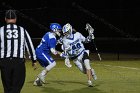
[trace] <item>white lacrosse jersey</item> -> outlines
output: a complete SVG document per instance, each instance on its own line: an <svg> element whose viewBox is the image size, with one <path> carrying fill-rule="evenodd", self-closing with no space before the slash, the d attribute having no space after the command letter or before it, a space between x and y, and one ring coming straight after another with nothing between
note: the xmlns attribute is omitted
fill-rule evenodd
<svg viewBox="0 0 140 93"><path fill-rule="evenodd" d="M75 57L81 55L79 54L83 54L82 53L85 49L83 43L84 42L86 38L80 33L79 32L75 32L73 35L72 33L70 38L68 38L64 36L62 41L63 43L64 52L66 52L67 53L69 57Z"/></svg>

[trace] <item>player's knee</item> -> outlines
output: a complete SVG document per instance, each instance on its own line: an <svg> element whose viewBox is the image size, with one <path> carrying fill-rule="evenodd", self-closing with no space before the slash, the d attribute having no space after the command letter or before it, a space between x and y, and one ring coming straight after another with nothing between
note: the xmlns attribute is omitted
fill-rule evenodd
<svg viewBox="0 0 140 93"><path fill-rule="evenodd" d="M89 59L85 59L84 62L86 70L87 69L91 69L90 63Z"/></svg>
<svg viewBox="0 0 140 93"><path fill-rule="evenodd" d="M74 61L74 63L78 68L82 68L82 64L78 61L76 61L78 60Z"/></svg>
<svg viewBox="0 0 140 93"><path fill-rule="evenodd" d="M46 67L47 71L49 71L56 66L56 62L54 62L50 64Z"/></svg>
<svg viewBox="0 0 140 93"><path fill-rule="evenodd" d="M87 52L84 52L82 60L83 62L87 59L89 59L89 56Z"/></svg>
<svg viewBox="0 0 140 93"><path fill-rule="evenodd" d="M56 62L54 62L52 64L54 68L56 66Z"/></svg>
<svg viewBox="0 0 140 93"><path fill-rule="evenodd" d="M83 73L86 74L86 71L83 66L81 62L77 61L74 61L74 63L79 70Z"/></svg>

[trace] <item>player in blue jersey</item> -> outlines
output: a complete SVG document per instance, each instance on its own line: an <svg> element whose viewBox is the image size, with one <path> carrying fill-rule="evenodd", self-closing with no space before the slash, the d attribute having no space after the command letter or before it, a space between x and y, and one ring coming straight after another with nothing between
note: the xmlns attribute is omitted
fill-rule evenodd
<svg viewBox="0 0 140 93"><path fill-rule="evenodd" d="M51 69L55 67L56 63L54 59L52 58L50 54L53 53L51 54L57 55L57 54L61 56L61 57L65 55L61 55L63 54L55 49L57 41L57 37L56 39L57 35L59 38L61 34L60 33L62 28L61 28L60 24L56 23L51 23L50 25L50 29L51 31L46 33L43 37L39 45L38 45L36 49L36 53L37 59L42 67L44 67L44 70L41 71L41 73L39 73L35 81L34 80L34 85L40 86L45 83L45 78L47 74Z"/></svg>

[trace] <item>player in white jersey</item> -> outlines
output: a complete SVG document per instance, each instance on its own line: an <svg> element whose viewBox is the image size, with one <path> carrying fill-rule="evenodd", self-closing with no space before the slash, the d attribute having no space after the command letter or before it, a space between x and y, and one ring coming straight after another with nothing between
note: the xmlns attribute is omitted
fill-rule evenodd
<svg viewBox="0 0 140 93"><path fill-rule="evenodd" d="M92 69L90 65L89 54L89 50L85 50L85 48L83 42L89 42L90 40L89 36L88 38L86 38L79 32L77 32L73 31L72 27L68 22L65 26L64 24L62 31L64 36L63 36L61 40L62 42L63 47L61 48L65 51L63 52L68 55L68 58L65 59L65 65L69 67L71 67L71 65L69 59L72 59L74 63L78 68L79 70L85 74L87 74L88 82L89 87L90 87L94 86L92 84L92 76L96 81L97 77L95 73L93 67Z"/></svg>

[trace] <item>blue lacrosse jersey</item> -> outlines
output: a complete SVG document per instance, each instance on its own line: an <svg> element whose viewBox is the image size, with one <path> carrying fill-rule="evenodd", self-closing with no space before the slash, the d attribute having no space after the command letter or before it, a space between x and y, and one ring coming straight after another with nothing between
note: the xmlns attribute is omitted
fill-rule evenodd
<svg viewBox="0 0 140 93"><path fill-rule="evenodd" d="M50 54L51 51L50 50L51 48L55 48L57 40L56 39L56 38L53 33L49 32L47 32L43 37L39 45L37 46L36 51L37 53L42 54L42 53L46 54Z"/></svg>

